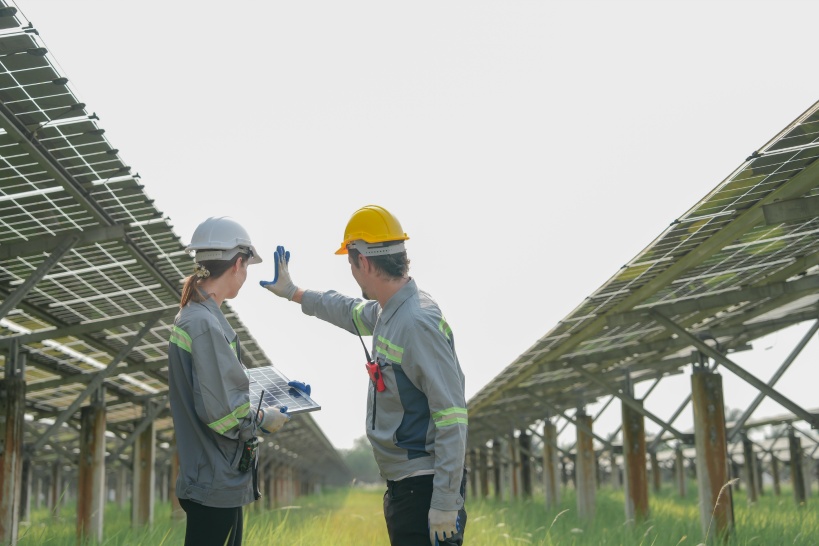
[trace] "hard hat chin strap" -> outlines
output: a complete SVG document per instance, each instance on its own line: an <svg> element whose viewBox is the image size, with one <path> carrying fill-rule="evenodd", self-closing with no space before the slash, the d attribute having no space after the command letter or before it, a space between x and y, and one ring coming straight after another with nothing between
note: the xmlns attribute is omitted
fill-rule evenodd
<svg viewBox="0 0 819 546"><path fill-rule="evenodd" d="M367 257L394 254L405 252L405 246L403 241L392 241L377 243L368 243L362 240L355 240L347 245L348 250L353 249L357 250L362 255Z"/></svg>

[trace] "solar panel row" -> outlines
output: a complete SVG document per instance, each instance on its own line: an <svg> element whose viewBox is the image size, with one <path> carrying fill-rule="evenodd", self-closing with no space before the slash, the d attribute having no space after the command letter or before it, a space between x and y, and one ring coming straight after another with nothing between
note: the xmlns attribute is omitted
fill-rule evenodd
<svg viewBox="0 0 819 546"><path fill-rule="evenodd" d="M95 112L80 100L34 29L10 3L0 2L0 301L0 357L6 366L25 357L26 410L38 424L41 419L65 419L68 429L54 430L40 456L44 462L56 460L76 448L78 435L73 427L78 414L71 407L79 398L93 396L85 392L98 372L106 372L104 400L107 410L109 452L114 453L150 411L160 408L154 420L160 446L169 446L173 439L172 423L167 408L167 335L178 305L181 282L191 271L192 261L166 215L158 209L145 192L139 175L123 160L118 149L109 142ZM304 414L290 424L288 433L280 435L283 452L304 454L306 469L341 476L348 472L337 454L310 416ZM250 368L273 364L227 303L223 309L233 329L241 333L244 364ZM26 443L43 442L41 425L26 428ZM319 454L325 465L308 464ZM131 343L134 348L116 358Z"/></svg>

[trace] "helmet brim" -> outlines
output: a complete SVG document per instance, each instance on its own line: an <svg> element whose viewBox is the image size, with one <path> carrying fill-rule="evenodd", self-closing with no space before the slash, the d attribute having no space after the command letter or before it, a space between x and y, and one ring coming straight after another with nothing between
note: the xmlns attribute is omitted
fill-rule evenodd
<svg viewBox="0 0 819 546"><path fill-rule="evenodd" d="M250 250L251 256L247 263L249 265L263 262L263 260L258 254L254 246L252 245L246 245L227 250L211 249L206 249L196 250L195 259L197 262L202 261L210 261L212 260L225 261L233 259L238 253Z"/></svg>

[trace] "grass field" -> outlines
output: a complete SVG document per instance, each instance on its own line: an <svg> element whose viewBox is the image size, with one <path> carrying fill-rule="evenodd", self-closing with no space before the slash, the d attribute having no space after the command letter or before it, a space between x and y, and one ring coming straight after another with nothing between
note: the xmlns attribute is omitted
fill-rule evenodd
<svg viewBox="0 0 819 546"><path fill-rule="evenodd" d="M575 498L572 490L565 491L560 509L547 512L541 499L505 503L467 499L468 521L465 543L471 546L495 546L528 544L550 546L611 545L634 546L646 545L695 546L703 542L693 485L686 499L680 499L670 487L650 499L651 516L649 520L635 524L624 524L623 490L604 488L597 492L597 516L590 522L579 521L575 514ZM297 499L297 506L262 512L246 511L244 544L248 546L285 544L307 546L378 546L389 545L381 509L381 490L343 489ZM744 492L734 493L736 531L725 545L819 545L819 498L810 498L805 506L797 508L789 490L777 498L768 491L753 507L747 504ZM153 546L182 544L184 535L184 523L171 523L168 503L157 503L153 527L139 530L130 529L130 511L109 503L105 517L105 545ZM21 527L19 545L24 546L75 546L75 508L70 503L61 509L60 517L55 519L46 509L33 511L30 524Z"/></svg>

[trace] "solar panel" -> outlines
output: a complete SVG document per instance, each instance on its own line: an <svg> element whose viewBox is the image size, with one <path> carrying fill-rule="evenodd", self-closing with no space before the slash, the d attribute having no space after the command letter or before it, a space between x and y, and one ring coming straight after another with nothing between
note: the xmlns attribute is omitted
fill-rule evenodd
<svg viewBox="0 0 819 546"><path fill-rule="evenodd" d="M86 108L31 24L9 0L0 0L0 302L9 307L11 294L23 299L0 313L0 369L8 365L10 350L16 346L26 354L24 377L26 382L24 444L46 443L37 453L37 464L75 460L81 436L73 425L51 428L55 420L77 420L70 406L84 393L89 382L115 362L116 372L104 379L107 428L118 433L106 436L106 450L117 460L129 444L120 434L150 421L156 430L157 460L168 458L174 429L167 407L167 335L179 306L181 280L191 273L191 258L167 216L147 194L139 174L124 162L93 111ZM338 453L309 414L290 422L286 431L276 436L276 450L266 455L340 484L348 481L349 471ZM241 338L242 362L249 367L269 366L272 361L227 301L220 308L233 329ZM286 403L293 409L307 400L288 399Z"/></svg>
<svg viewBox="0 0 819 546"><path fill-rule="evenodd" d="M816 319L819 277L819 218L815 212L803 214L819 195L819 101L773 139L746 158L739 167L639 253L468 401L471 446L493 439L509 414L521 422L532 421L614 395L625 381L634 384L679 373L692 364L693 345L650 315L650 310L665 315L694 334L712 335L724 350L744 350L755 340L793 324Z"/></svg>
<svg viewBox="0 0 819 546"><path fill-rule="evenodd" d="M308 412L319 410L322 408L304 392L288 385L289 380L273 366L265 366L248 369L247 373L250 380L250 401L253 406L258 405L262 390L265 390L262 402L262 408L274 406L286 406L289 414Z"/></svg>

